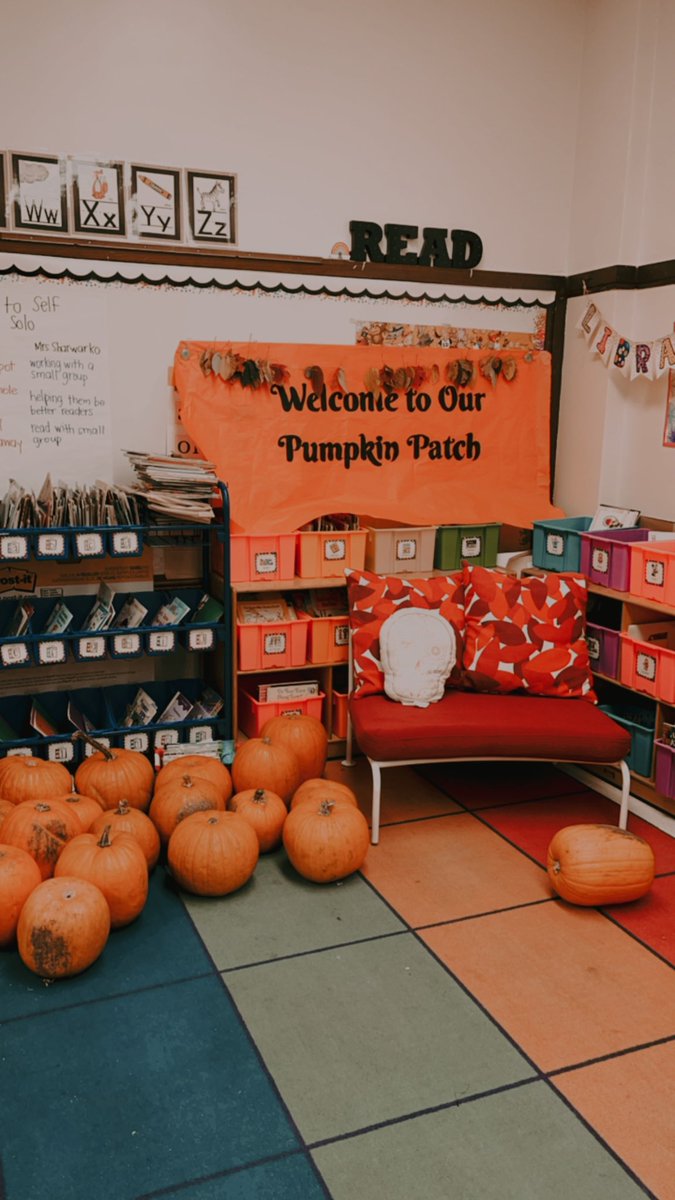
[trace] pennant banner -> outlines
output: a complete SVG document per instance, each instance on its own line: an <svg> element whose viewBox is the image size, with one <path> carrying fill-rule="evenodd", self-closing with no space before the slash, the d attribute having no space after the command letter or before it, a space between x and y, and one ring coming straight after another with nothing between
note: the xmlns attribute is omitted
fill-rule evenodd
<svg viewBox="0 0 675 1200"><path fill-rule="evenodd" d="M631 380L638 378L652 380L675 368L675 335L669 335L647 342L627 338L614 329L594 302L589 302L577 324L577 328L585 339L592 353L600 357L603 363Z"/></svg>
<svg viewBox="0 0 675 1200"><path fill-rule="evenodd" d="M289 532L325 513L350 512L412 525L457 524L498 522L520 526L564 514L550 503L549 488L551 362L547 351L520 350L498 355L472 350L408 347L183 342L175 352L174 373L182 426L229 487L234 530L255 533Z"/></svg>

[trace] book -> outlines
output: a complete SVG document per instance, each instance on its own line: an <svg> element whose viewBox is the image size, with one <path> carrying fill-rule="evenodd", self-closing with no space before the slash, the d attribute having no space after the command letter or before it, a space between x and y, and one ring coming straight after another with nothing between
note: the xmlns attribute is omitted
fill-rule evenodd
<svg viewBox="0 0 675 1200"><path fill-rule="evenodd" d="M243 624L254 624L292 621L298 619L294 608L283 595L274 593L263 594L257 595L250 595L243 599L239 599L237 603L237 621Z"/></svg>
<svg viewBox="0 0 675 1200"><path fill-rule="evenodd" d="M67 630L73 619L73 613L63 602L58 602L48 617L42 633L57 634L63 633Z"/></svg>
<svg viewBox="0 0 675 1200"><path fill-rule="evenodd" d="M180 624L189 611L190 606L176 595L173 599L162 606L155 615L152 620L152 626L170 626Z"/></svg>
<svg viewBox="0 0 675 1200"><path fill-rule="evenodd" d="M285 683L261 683L257 685L257 702L286 701L314 697L320 694L318 681L313 680Z"/></svg>
<svg viewBox="0 0 675 1200"><path fill-rule="evenodd" d="M136 628L143 624L143 620L148 611L147 607L142 604L137 598L130 596L125 602L113 622L113 628L125 628L129 629Z"/></svg>
<svg viewBox="0 0 675 1200"><path fill-rule="evenodd" d="M158 704L140 687L128 706L121 724L125 728L141 725L146 725L153 721L158 709Z"/></svg>
<svg viewBox="0 0 675 1200"><path fill-rule="evenodd" d="M181 722L187 719L193 707L193 703L178 690L172 697L160 715L157 719L158 724Z"/></svg>
<svg viewBox="0 0 675 1200"><path fill-rule="evenodd" d="M193 613L190 618L190 623L195 623L210 624L218 622L221 618L223 614L223 605L213 597L206 593L201 598Z"/></svg>
<svg viewBox="0 0 675 1200"><path fill-rule="evenodd" d="M640 514L639 510L624 509L600 504L596 511L589 527L589 531L597 531L636 527Z"/></svg>

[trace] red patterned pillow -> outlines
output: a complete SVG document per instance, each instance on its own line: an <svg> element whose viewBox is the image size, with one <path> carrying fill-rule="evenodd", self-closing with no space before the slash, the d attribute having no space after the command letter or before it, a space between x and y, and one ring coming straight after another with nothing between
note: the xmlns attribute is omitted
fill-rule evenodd
<svg viewBox="0 0 675 1200"><path fill-rule="evenodd" d="M360 695L380 693L384 692L384 672L382 667L379 640L380 629L385 620L399 610L408 607L437 610L452 625L456 640L457 661L447 681L448 686L461 686L464 623L464 589L462 572L425 579L406 579L395 576L383 576L364 570L346 570L348 590L354 671L354 691Z"/></svg>
<svg viewBox="0 0 675 1200"><path fill-rule="evenodd" d="M585 631L587 592L585 577L576 575L551 573L537 577L515 578L487 568L464 566L466 625L463 661L465 685L477 691L507 693L518 690L546 696L586 698L595 702Z"/></svg>

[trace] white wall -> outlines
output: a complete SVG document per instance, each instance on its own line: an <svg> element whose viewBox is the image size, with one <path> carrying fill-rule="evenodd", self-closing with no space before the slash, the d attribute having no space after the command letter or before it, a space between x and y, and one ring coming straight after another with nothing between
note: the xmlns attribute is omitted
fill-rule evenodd
<svg viewBox="0 0 675 1200"><path fill-rule="evenodd" d="M585 0L430 0L189 0L115 0L35 0L29 5L3 6L0 132L8 149L90 153L159 165L232 170L238 173L239 247L245 251L327 256L336 240L347 240L350 218L476 230L484 241L484 269L561 273L566 271Z"/></svg>

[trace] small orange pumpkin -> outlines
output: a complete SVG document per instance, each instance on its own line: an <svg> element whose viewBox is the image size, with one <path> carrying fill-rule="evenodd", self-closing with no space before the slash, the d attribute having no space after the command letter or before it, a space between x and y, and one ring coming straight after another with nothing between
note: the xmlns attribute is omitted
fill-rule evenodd
<svg viewBox="0 0 675 1200"><path fill-rule="evenodd" d="M547 873L557 895L571 903L584 906L605 906L634 900L646 894L654 881L655 861L652 848L644 838L614 826L598 824L578 824L559 829L549 844L547 856Z"/></svg>
<svg viewBox="0 0 675 1200"><path fill-rule="evenodd" d="M250 824L258 837L260 853L268 852L280 845L283 827L287 814L286 805L279 795L266 789L258 788L236 793L228 803L228 810L237 813Z"/></svg>
<svg viewBox="0 0 675 1200"><path fill-rule="evenodd" d="M0 780L0 795L14 804L61 795L72 789L72 778L66 767L62 764L32 756L14 755L5 759Z"/></svg>
<svg viewBox="0 0 675 1200"><path fill-rule="evenodd" d="M318 800L338 800L351 804L355 807L359 807L356 795L348 786L337 781L321 778L312 778L303 782L293 795L291 803L291 810L301 803L308 801L312 802Z"/></svg>
<svg viewBox="0 0 675 1200"><path fill-rule="evenodd" d="M113 834L120 832L128 833L135 837L144 853L149 871L153 869L158 860L160 852L160 839L158 831L148 814L130 806L126 800L121 800L116 809L101 810L88 831L97 836L103 833L104 827L109 826Z"/></svg>
<svg viewBox="0 0 675 1200"><path fill-rule="evenodd" d="M55 878L66 876L85 880L94 885L102 892L110 908L111 928L117 928L127 925L137 917L144 907L148 893L148 870L145 856L137 840L130 834L120 832L112 835L108 824L99 836L91 832L78 835L65 847L55 868Z"/></svg>
<svg viewBox="0 0 675 1200"><path fill-rule="evenodd" d="M105 946L110 932L110 911L106 899L96 886L84 880L66 877L45 880L33 890L23 905L17 927L17 939L19 954L23 962L31 971L44 978L59 978L74 975L84 970L98 958Z"/></svg>
<svg viewBox="0 0 675 1200"><path fill-rule="evenodd" d="M268 737L273 744L279 744L284 746L295 754L299 765L301 782L320 776L325 767L327 754L328 740L327 730L319 720L309 715L297 713L270 718L262 727L261 737Z"/></svg>
<svg viewBox="0 0 675 1200"><path fill-rule="evenodd" d="M56 798L37 802L26 801L14 806L14 811L5 818L2 827L2 843L17 846L27 852L36 862L44 880L53 874L56 863L67 841L81 832L79 819L63 801Z"/></svg>
<svg viewBox="0 0 675 1200"><path fill-rule="evenodd" d="M179 886L188 892L200 895L219 896L228 894L242 887L252 875L259 858L259 845L257 836L251 826L237 813L225 811L199 811L190 815L176 827L169 841L167 854L169 867Z"/></svg>
<svg viewBox="0 0 675 1200"><path fill-rule="evenodd" d="M13 942L21 909L30 894L43 881L40 869L34 859L25 851L13 845L0 845L0 947L7 947Z"/></svg>
<svg viewBox="0 0 675 1200"><path fill-rule="evenodd" d="M236 792L259 788L270 790L281 796L285 804L289 804L290 799L300 784L300 769L295 754L282 744L273 744L268 736L258 738L252 738L245 742L237 749L232 766L232 779Z"/></svg>
<svg viewBox="0 0 675 1200"><path fill-rule="evenodd" d="M300 802L289 814L283 828L283 842L290 861L299 874L313 882L326 883L342 879L358 870L364 862L368 850L369 840L368 824L361 811L348 802L321 800L313 804Z"/></svg>
<svg viewBox="0 0 675 1200"><path fill-rule="evenodd" d="M78 731L73 738L81 738L94 747L95 751L78 766L75 775L76 790L81 794L94 797L104 809L115 808L123 798L133 807L147 811L152 796L155 778L155 772L148 758L140 752L121 748L109 748Z"/></svg>
<svg viewBox="0 0 675 1200"><path fill-rule="evenodd" d="M166 845L176 826L188 816L196 811L215 810L224 810L226 806L221 787L206 780L185 774L168 782L153 798L149 811L149 815L158 832L162 845Z"/></svg>
<svg viewBox="0 0 675 1200"><path fill-rule="evenodd" d="M197 778L207 780L220 788L226 803L233 793L233 788L231 776L227 766L219 759L209 755L187 755L175 759L161 767L156 777L155 784L155 794L167 783L181 778L185 773Z"/></svg>
<svg viewBox="0 0 675 1200"><path fill-rule="evenodd" d="M87 832L96 818L104 813L101 804L93 797L81 795L75 792L70 792L56 797L67 805L77 818L80 824L80 832Z"/></svg>

